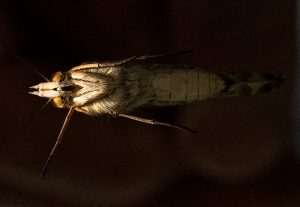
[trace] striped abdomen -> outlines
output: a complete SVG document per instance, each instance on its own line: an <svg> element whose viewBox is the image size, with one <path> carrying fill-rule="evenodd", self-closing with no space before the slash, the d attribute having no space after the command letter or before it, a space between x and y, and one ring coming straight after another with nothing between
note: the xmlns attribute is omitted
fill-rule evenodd
<svg viewBox="0 0 300 207"><path fill-rule="evenodd" d="M224 96L253 95L259 92L266 92L271 91L276 88L281 84L283 78L279 75L265 73L261 74L241 72L231 72L215 73L204 71L198 68L183 65L166 65L156 64L158 65L153 65L149 68L150 72L148 75L147 79L150 85L148 92L151 94L149 103L155 105L172 105L196 102L209 98Z"/></svg>
<svg viewBox="0 0 300 207"><path fill-rule="evenodd" d="M221 77L216 74L201 70L193 67L187 66L165 65L157 65L152 68L154 72L148 77L151 82L151 87L153 98L154 99L150 102L156 105L165 104L176 104L189 103L206 99L212 97L217 96L225 87L225 81Z"/></svg>

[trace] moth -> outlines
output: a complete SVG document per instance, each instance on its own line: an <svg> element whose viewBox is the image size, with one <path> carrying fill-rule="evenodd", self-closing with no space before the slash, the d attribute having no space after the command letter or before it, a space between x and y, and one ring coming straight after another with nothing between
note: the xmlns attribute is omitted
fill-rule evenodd
<svg viewBox="0 0 300 207"><path fill-rule="evenodd" d="M183 127L153 120L139 117L130 114L131 111L142 106L152 105L153 106L167 106L192 103L211 98L236 96L253 95L259 92L265 92L272 91L280 86L284 77L279 74L266 73L260 74L248 72L209 72L193 66L169 64L161 64L151 63L149 60L160 57L177 55L185 52L155 55L135 56L117 61L97 62L84 64L74 67L68 71L64 72L57 71L52 77L51 81L40 83L31 87L31 94L50 99L54 105L59 108L68 108L69 110L59 134L46 162L41 176L44 177L51 159L59 144L60 144L68 123L74 111L77 111L92 116L96 116L104 114L109 114L116 117L119 116L150 124L167 126L185 130L189 130Z"/></svg>

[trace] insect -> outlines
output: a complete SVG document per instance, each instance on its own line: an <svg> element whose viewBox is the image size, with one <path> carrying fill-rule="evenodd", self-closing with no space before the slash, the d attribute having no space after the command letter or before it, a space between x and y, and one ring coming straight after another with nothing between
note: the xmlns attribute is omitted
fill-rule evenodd
<svg viewBox="0 0 300 207"><path fill-rule="evenodd" d="M59 144L60 144L68 123L74 111L81 112L93 116L104 114L123 117L150 124L167 126L184 130L189 130L183 127L153 120L137 117L130 114L131 111L142 106L150 105L159 106L166 106L183 104L196 102L210 98L235 96L240 95L253 95L259 92L265 92L272 91L280 86L283 79L282 75L267 73L261 74L241 72L208 72L196 67L184 65L162 64L156 64L148 62L148 60L160 57L177 55L181 53L173 53L145 56L135 56L125 59L117 61L88 63L77 66L65 72L56 72L52 77L51 81L41 83L30 88L35 90L30 92L31 94L50 99L57 108L68 108L69 110L59 134L46 162L41 176L44 177L51 159Z"/></svg>

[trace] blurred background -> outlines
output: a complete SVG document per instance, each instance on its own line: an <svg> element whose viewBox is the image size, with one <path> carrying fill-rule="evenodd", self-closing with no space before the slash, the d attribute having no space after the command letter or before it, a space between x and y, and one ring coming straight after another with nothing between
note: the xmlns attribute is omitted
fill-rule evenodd
<svg viewBox="0 0 300 207"><path fill-rule="evenodd" d="M242 1L200 0L149 0L101 1L89 0L69 1L65 0L57 1L35 0L17 1L1 0L0 5L0 81L1 93L0 130L0 206L201 206L296 206L300 204L300 162L299 97L299 74L296 55L296 3L292 0L246 0ZM113 60L137 55L152 54L193 48L194 53L178 57L161 59L165 63L175 63L195 65L210 71L249 71L282 73L287 77L284 86L279 92L250 97L210 100L193 105L165 108L143 109L139 113L146 117L187 126L197 131L195 136L173 129L143 124L124 119L106 116L92 117L77 113L72 118L63 141L51 163L45 181L40 178L41 170L61 127L67 111L49 105L39 112L46 100L28 95L28 87L44 81L32 71L37 70L48 77L58 70L64 71L83 62L98 60Z"/></svg>

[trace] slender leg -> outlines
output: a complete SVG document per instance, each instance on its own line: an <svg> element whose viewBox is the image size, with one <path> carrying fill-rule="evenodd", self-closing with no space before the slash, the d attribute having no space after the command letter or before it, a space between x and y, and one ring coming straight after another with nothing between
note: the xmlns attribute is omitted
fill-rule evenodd
<svg viewBox="0 0 300 207"><path fill-rule="evenodd" d="M146 123L147 124L158 125L174 128L189 132L195 134L195 131L192 130L182 126L174 125L169 123L161 122L156 121L152 119L147 119L139 117L134 116L132 115L122 114L118 114L118 116L134 120L140 122Z"/></svg>
<svg viewBox="0 0 300 207"><path fill-rule="evenodd" d="M182 50L184 51L173 52L158 54L152 55L148 55L140 56L136 57L136 60L148 60L156 58L166 57L170 57L177 56L185 54L190 53L193 51L191 50Z"/></svg>
<svg viewBox="0 0 300 207"><path fill-rule="evenodd" d="M73 107L71 107L65 119L62 127L60 131L56 141L51 151L45 164L41 175L43 179L44 177L45 179L45 174L47 171L49 164L50 160L51 162L52 157L57 149L62 140L63 135L70 120L75 108Z"/></svg>
<svg viewBox="0 0 300 207"><path fill-rule="evenodd" d="M153 55L134 56L132 57L120 60L111 62L98 63L98 68L109 67L113 67L123 65L132 61L137 60L147 60L164 57L169 57L186 54L192 52L192 50L185 50L183 51L175 52L165 53Z"/></svg>
<svg viewBox="0 0 300 207"><path fill-rule="evenodd" d="M138 56L134 56L132 57L116 61L110 62L98 63L98 68L109 67L113 67L123 65L136 59L137 57Z"/></svg>

